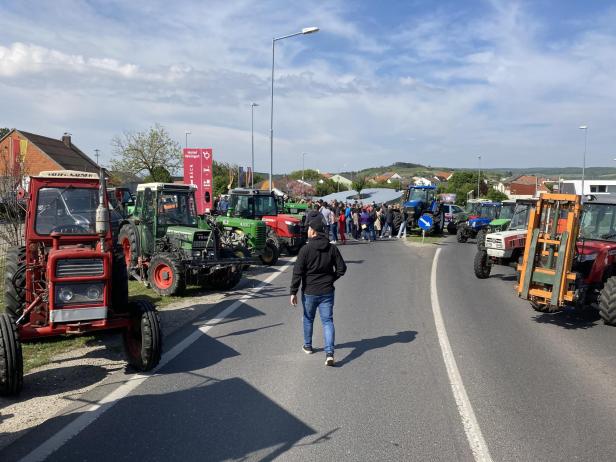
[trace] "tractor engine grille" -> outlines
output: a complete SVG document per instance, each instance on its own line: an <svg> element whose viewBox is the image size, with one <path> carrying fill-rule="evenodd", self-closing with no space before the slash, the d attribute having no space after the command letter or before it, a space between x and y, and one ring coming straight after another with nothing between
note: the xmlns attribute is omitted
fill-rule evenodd
<svg viewBox="0 0 616 462"><path fill-rule="evenodd" d="M262 248L265 246L266 236L266 226L262 226L264 227L257 227L255 239L255 246L258 248Z"/></svg>
<svg viewBox="0 0 616 462"><path fill-rule="evenodd" d="M104 271L103 260L104 259L97 258L93 259L66 259L58 260L56 271L56 277L63 278L85 276L102 276Z"/></svg>
<svg viewBox="0 0 616 462"><path fill-rule="evenodd" d="M193 249L203 249L207 248L210 243L210 239L211 231L202 231L204 232L195 233L193 241Z"/></svg>

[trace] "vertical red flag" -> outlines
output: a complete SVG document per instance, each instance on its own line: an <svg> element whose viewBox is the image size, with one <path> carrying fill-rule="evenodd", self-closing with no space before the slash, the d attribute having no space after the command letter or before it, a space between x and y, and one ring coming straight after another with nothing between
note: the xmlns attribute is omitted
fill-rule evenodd
<svg viewBox="0 0 616 462"><path fill-rule="evenodd" d="M204 213L210 213L213 203L213 171L212 173L213 163L212 148L207 148L203 149L200 149L201 165L201 186L199 187L197 192L201 197Z"/></svg>

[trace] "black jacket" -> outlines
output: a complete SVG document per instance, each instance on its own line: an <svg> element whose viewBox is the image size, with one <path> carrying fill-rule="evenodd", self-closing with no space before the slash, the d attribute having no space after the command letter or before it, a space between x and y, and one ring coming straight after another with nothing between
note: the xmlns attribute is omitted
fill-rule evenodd
<svg viewBox="0 0 616 462"><path fill-rule="evenodd" d="M301 248L294 266L290 292L293 294L297 293L301 282L303 294L311 295L324 295L334 292L334 282L346 273L346 265L337 247L329 243L328 239L323 234L319 234L316 238L310 239L306 245Z"/></svg>

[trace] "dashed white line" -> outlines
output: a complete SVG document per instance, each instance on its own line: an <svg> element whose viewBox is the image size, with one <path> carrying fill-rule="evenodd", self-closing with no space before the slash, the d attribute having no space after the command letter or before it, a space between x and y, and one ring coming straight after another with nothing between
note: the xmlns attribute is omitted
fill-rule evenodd
<svg viewBox="0 0 616 462"><path fill-rule="evenodd" d="M280 275L295 261L295 256L284 265L280 267L257 286L251 289L249 293L244 295L222 311L216 318L208 321L162 356L160 363L150 374L136 374L123 384L84 411L82 415L78 417L23 458L20 462L36 462L44 460L102 415L120 400L128 395L146 380L167 364L212 328L229 316L246 301L250 299L257 293Z"/></svg>
<svg viewBox="0 0 616 462"><path fill-rule="evenodd" d="M458 410L461 418L465 433L475 460L485 462L491 462L492 460L489 450L482 433L466 391L451 347L443 320L436 287L436 280L438 259L441 249L439 248L436 252L433 261L431 272L431 304L439 342L450 383Z"/></svg>

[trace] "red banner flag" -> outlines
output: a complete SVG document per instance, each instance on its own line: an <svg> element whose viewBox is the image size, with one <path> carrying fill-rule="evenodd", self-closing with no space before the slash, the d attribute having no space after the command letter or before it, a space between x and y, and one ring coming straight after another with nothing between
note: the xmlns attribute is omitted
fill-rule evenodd
<svg viewBox="0 0 616 462"><path fill-rule="evenodd" d="M213 202L213 196L212 149L208 148L203 149L183 148L184 162L184 184L192 184L197 187L196 194L196 205L198 214L210 213Z"/></svg>

